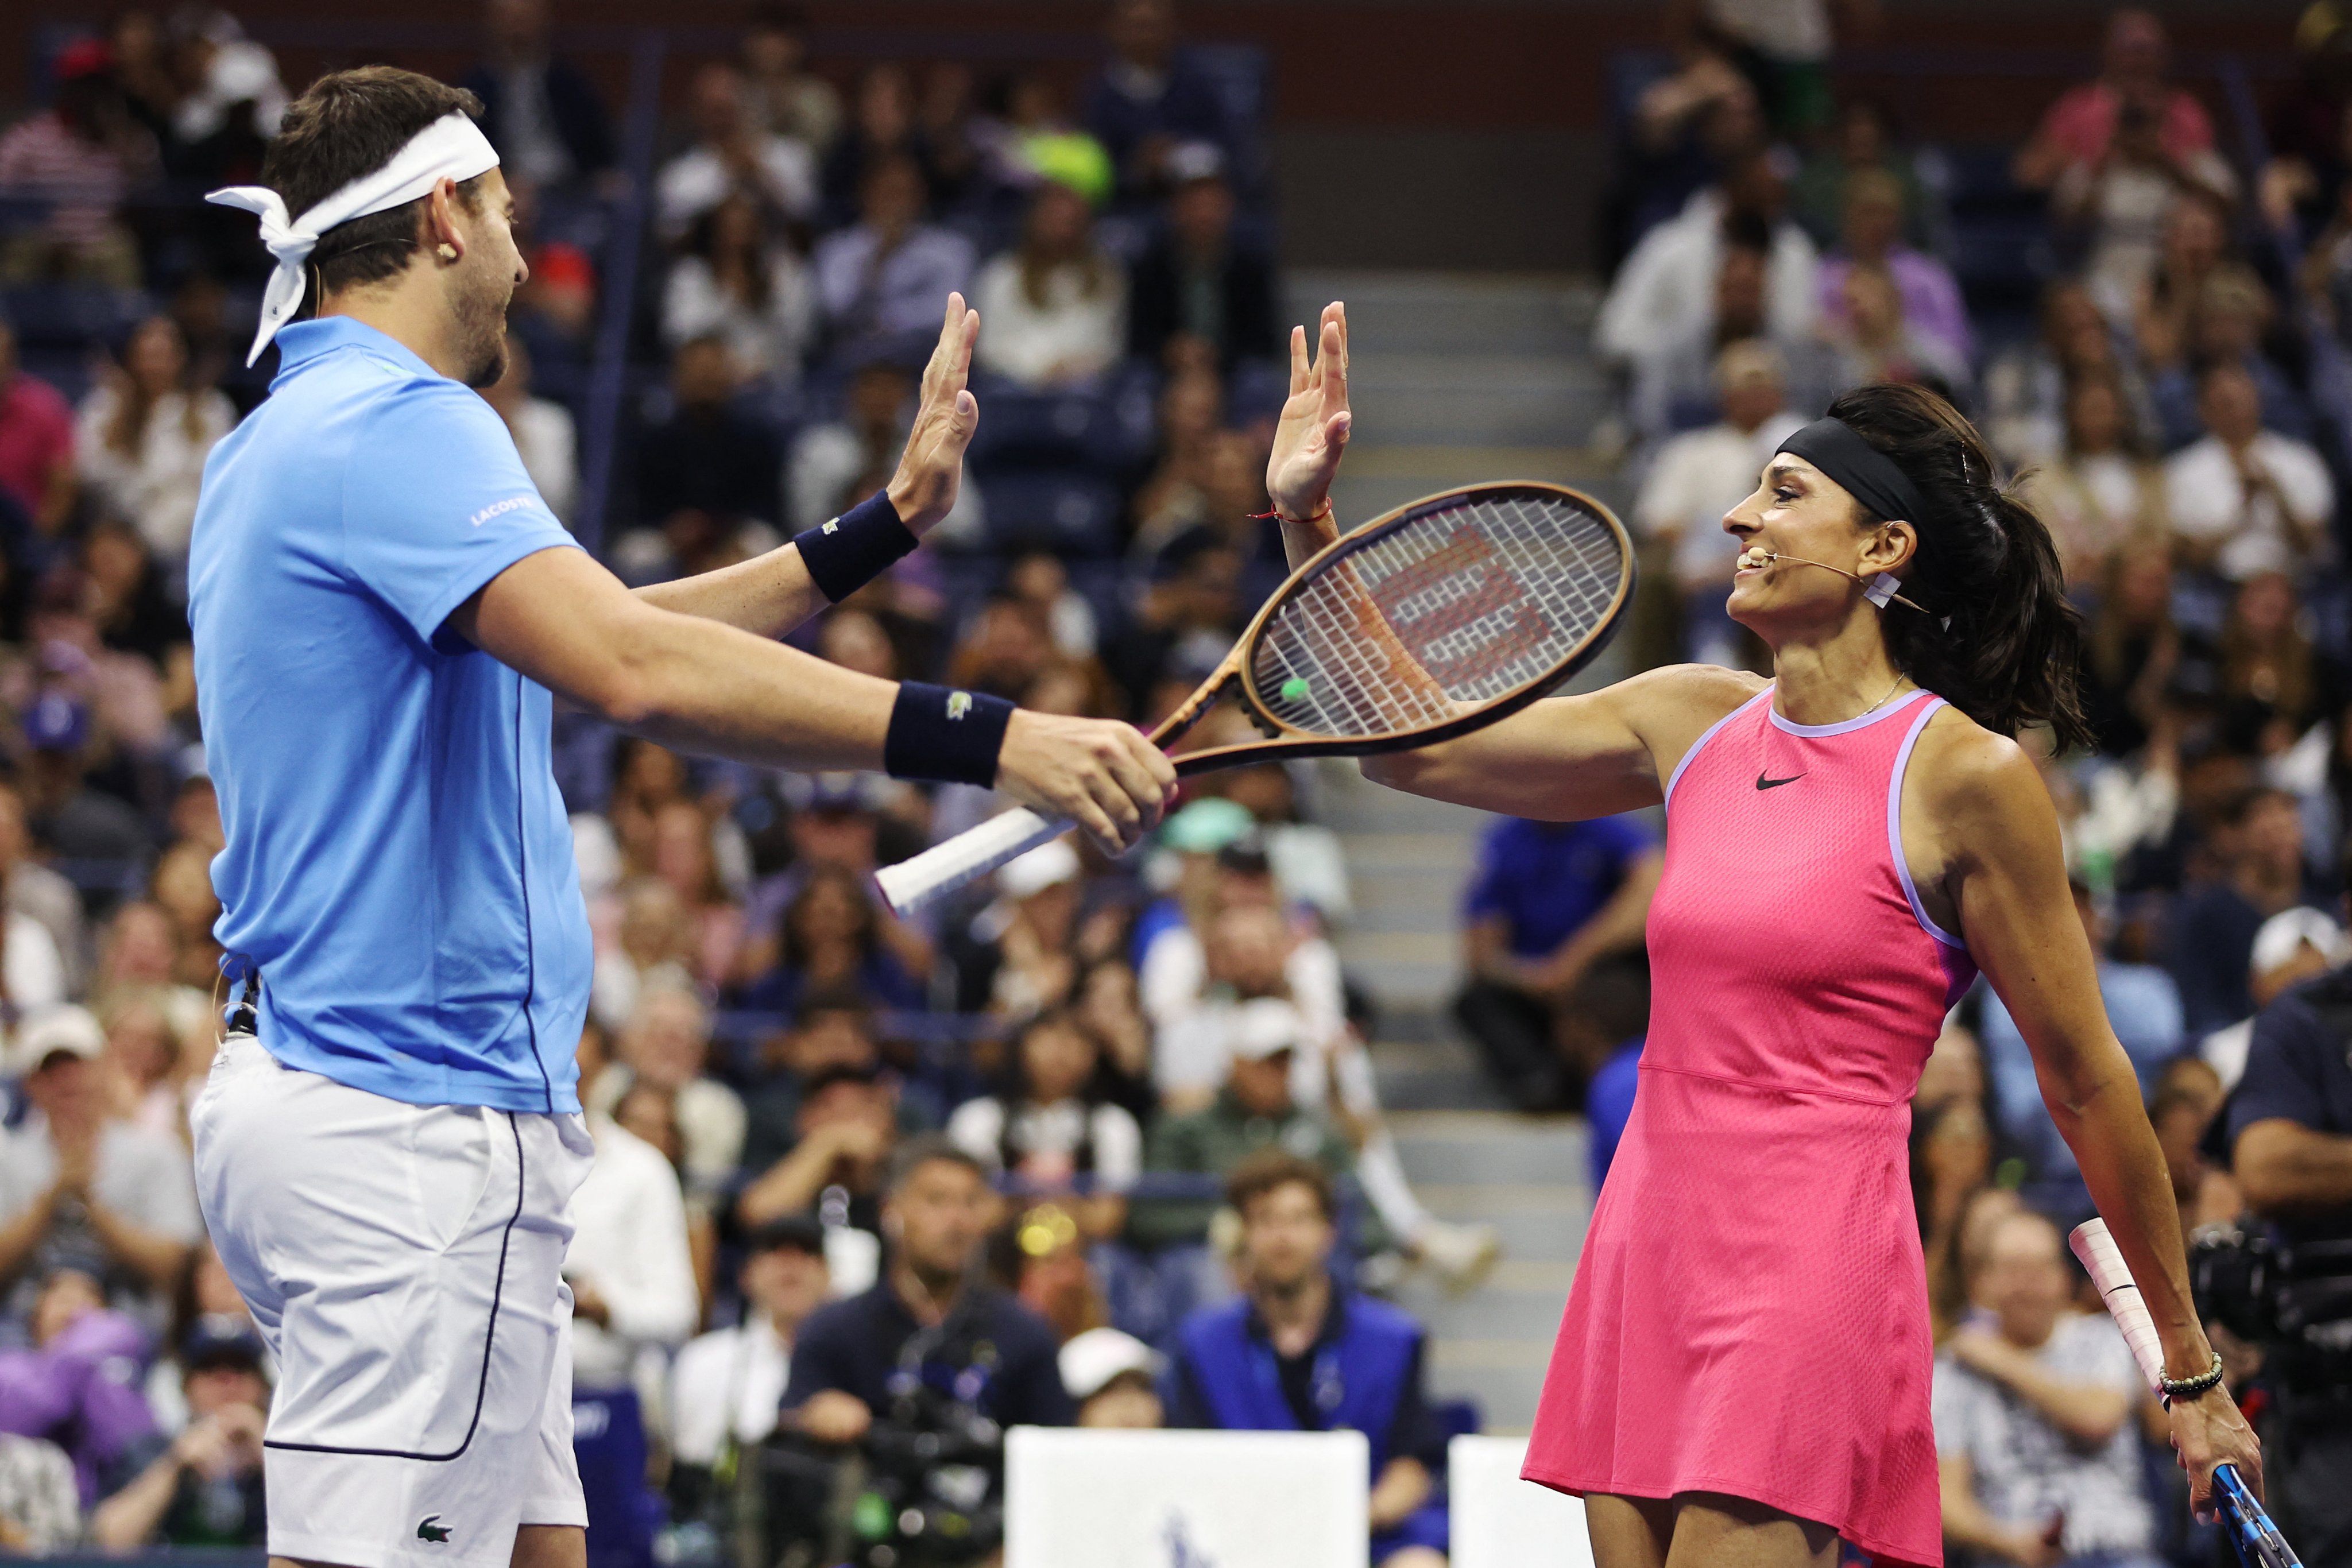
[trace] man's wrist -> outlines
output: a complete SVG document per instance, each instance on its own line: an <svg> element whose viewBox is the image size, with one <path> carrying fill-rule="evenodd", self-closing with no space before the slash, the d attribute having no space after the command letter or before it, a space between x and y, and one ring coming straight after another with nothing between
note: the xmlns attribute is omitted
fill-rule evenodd
<svg viewBox="0 0 2352 1568"><path fill-rule="evenodd" d="M869 497L814 528L797 534L793 541L813 582L830 603L839 603L914 549L919 540L906 522L904 512L887 492Z"/></svg>
<svg viewBox="0 0 2352 1568"><path fill-rule="evenodd" d="M969 784L992 788L1014 705L1000 697L913 682L900 684L885 738L884 768L892 777L930 782Z"/></svg>

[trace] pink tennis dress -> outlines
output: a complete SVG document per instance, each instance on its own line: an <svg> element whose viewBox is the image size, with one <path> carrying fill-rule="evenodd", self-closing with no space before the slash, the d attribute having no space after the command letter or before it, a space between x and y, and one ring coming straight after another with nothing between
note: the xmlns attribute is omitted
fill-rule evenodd
<svg viewBox="0 0 2352 1568"><path fill-rule="evenodd" d="M1634 1108L1592 1217L1535 1423L1524 1475L1562 1490L1664 1498L1689 1490L1730 1494L1823 1523L1873 1555L1926 1565L1942 1563L1937 1469L1930 1414L1931 1341L1924 1269L1907 1176L1908 1101L1947 1010L1976 973L1963 946L1927 919L1900 852L1899 789L1914 744L1942 700L1922 691L1836 726L1799 727L1774 712L1769 687L1704 733L1667 782L1664 870L1646 925L1654 997Z"/></svg>

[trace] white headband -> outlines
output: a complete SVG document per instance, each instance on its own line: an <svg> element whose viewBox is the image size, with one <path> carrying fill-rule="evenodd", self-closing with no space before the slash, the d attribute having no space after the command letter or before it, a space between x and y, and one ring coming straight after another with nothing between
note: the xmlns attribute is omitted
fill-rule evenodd
<svg viewBox="0 0 2352 1568"><path fill-rule="evenodd" d="M207 203L245 209L259 215L261 238L278 264L266 288L259 326L247 361L249 367L301 306L308 282L307 259L323 234L347 221L398 207L425 195L445 177L460 182L477 177L499 164L499 156L475 122L463 111L453 111L419 131L384 165L341 188L294 220L278 192L263 186L231 187L207 193Z"/></svg>

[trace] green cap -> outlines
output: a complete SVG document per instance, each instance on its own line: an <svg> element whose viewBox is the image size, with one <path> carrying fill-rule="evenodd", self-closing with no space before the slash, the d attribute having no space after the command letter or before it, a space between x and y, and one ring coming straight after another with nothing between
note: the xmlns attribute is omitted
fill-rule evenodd
<svg viewBox="0 0 2352 1568"><path fill-rule="evenodd" d="M1255 821L1247 810L1231 800L1213 797L1192 801L1166 820L1161 828L1161 842L1165 847L1181 852L1208 854L1217 853L1252 831Z"/></svg>

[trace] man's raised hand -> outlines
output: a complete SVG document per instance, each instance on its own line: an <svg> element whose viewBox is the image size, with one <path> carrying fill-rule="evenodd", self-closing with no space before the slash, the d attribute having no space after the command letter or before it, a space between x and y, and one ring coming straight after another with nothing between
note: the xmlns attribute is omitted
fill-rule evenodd
<svg viewBox="0 0 2352 1568"><path fill-rule="evenodd" d="M906 447L887 491L893 507L909 530L920 537L948 515L959 495L963 455L976 429L979 414L976 399L968 389L971 363L981 319L959 292L949 295L940 335L921 376L919 404Z"/></svg>

